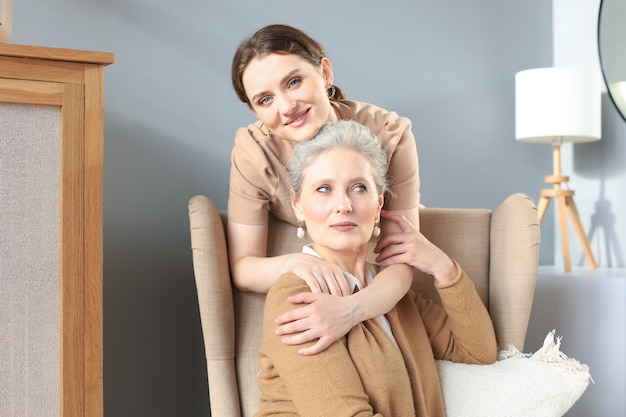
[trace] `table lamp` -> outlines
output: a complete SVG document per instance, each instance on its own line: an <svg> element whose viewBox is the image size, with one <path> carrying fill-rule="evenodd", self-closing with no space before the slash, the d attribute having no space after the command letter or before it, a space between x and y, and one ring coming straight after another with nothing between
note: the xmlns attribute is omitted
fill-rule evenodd
<svg viewBox="0 0 626 417"><path fill-rule="evenodd" d="M584 230L573 198L574 190L563 188L562 184L567 183L570 178L561 174L561 143L566 142L578 143L596 141L601 138L601 79L599 73L591 70L572 68L549 67L520 71L515 75L516 113L516 139L525 142L551 144L553 149L553 174L545 176L545 182L554 186L550 189L541 190L538 206L539 221L541 222L552 198L556 200L558 211L564 267L566 272L571 272L571 264L566 215L569 214L575 231L580 242L589 266L594 270L597 266L587 236Z"/></svg>

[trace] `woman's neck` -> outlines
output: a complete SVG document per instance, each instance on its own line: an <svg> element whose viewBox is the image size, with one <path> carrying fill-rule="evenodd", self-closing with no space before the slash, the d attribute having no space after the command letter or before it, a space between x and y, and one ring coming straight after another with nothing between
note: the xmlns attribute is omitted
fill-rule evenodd
<svg viewBox="0 0 626 417"><path fill-rule="evenodd" d="M314 242L311 248L325 260L335 264L345 271L356 277L361 283L364 288L367 284L365 277L365 270L367 245L352 251L339 251L317 245Z"/></svg>

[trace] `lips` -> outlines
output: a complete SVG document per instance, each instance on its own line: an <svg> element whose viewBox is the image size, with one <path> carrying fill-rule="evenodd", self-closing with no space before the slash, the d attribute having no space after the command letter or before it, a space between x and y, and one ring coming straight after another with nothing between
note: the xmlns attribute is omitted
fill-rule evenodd
<svg viewBox="0 0 626 417"><path fill-rule="evenodd" d="M303 111L298 113L290 118L289 118L285 124L286 126L295 127L299 127L305 123L310 109L307 109Z"/></svg>
<svg viewBox="0 0 626 417"><path fill-rule="evenodd" d="M350 222L339 222L331 225L330 227L334 230L341 232L345 232L350 231L357 227L356 223Z"/></svg>

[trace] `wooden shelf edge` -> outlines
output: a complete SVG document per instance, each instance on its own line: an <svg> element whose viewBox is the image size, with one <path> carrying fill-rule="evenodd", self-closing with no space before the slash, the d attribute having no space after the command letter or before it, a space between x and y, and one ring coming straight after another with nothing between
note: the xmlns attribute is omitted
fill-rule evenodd
<svg viewBox="0 0 626 417"><path fill-rule="evenodd" d="M0 55L4 56L45 59L59 61L89 63L107 65L114 63L114 53L110 52L104 52L57 48L6 43L0 43Z"/></svg>

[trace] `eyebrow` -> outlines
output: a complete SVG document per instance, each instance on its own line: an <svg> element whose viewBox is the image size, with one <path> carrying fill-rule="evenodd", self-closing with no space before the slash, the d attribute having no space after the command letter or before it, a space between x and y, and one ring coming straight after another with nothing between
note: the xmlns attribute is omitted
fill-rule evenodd
<svg viewBox="0 0 626 417"><path fill-rule="evenodd" d="M322 184L332 184L336 183L335 178L322 178L324 179L319 179L314 181L312 184L313 188L319 187L321 183ZM372 179L367 179L366 177L360 176L358 177L353 178L348 181L352 184L357 183L365 183L367 184L371 182L373 185L373 183Z"/></svg>
<svg viewBox="0 0 626 417"><path fill-rule="evenodd" d="M296 73L297 73L301 70L299 68L295 68L297 69L294 69L289 72L281 79L280 84L283 84ZM259 97L263 97L269 93L267 91L263 91L259 93L258 93L253 96L252 97L252 102L256 102L256 101Z"/></svg>

